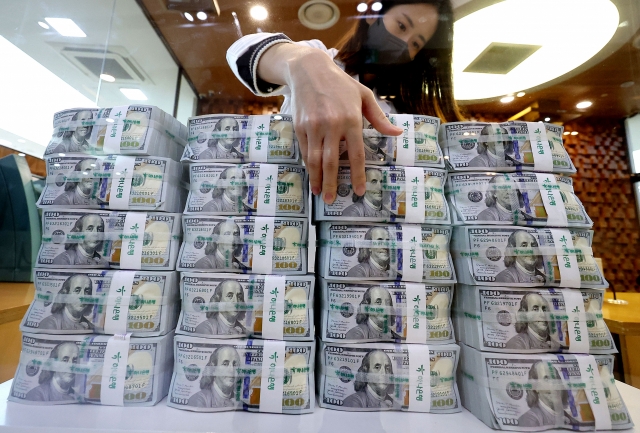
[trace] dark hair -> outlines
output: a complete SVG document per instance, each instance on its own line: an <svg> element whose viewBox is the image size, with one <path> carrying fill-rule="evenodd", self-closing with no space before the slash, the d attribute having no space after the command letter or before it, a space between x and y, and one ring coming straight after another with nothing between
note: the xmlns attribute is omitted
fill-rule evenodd
<svg viewBox="0 0 640 433"><path fill-rule="evenodd" d="M233 240L233 244L234 248L233 251L233 257L237 256L242 252L243 243L239 235L234 235ZM223 225L230 222L233 225L240 230L237 224L232 221L225 220L217 224L214 228L212 234L215 238L216 235L219 236ZM217 241L212 241L206 243L205 250L205 255L210 255L214 253L217 249Z"/></svg>
<svg viewBox="0 0 640 433"><path fill-rule="evenodd" d="M209 361L206 365L206 367L213 367L217 366L219 354L223 349L231 348L237 355L237 351L232 346L228 345L224 345L217 348L212 354ZM204 390L210 388L214 380L215 376L211 374L203 374L200 381L200 389Z"/></svg>
<svg viewBox="0 0 640 433"><path fill-rule="evenodd" d="M384 290L388 293L387 290L380 286L371 286L366 290L360 303L358 312L356 316L356 323L361 324L366 322L370 314L361 312L362 306L365 305L371 305L371 291L376 288L380 288ZM385 314L387 322L390 328L395 324L395 315L391 314ZM389 307L393 307L393 301L391 296L389 293L389 303L385 306Z"/></svg>
<svg viewBox="0 0 640 433"><path fill-rule="evenodd" d="M72 116L71 121L77 121L80 114L80 113L87 112L91 114L91 119L93 119L93 112L89 109L81 109L78 111ZM72 130L70 130L63 133L63 139L68 139L74 134L76 129L75 128ZM87 136L88 136L92 133L93 126L87 126Z"/></svg>
<svg viewBox="0 0 640 433"><path fill-rule="evenodd" d="M104 221L101 216L93 213L89 213L84 215L75 222L74 227L69 231L72 233L76 233L83 232L83 223L85 219L95 215L99 217L104 227ZM74 249L77 247L78 241L73 243L65 243L65 250ZM100 240L95 249L94 256L96 256L98 251L102 249L103 244L104 240Z"/></svg>
<svg viewBox="0 0 640 433"><path fill-rule="evenodd" d="M525 332L528 328L528 320L521 320L522 317L529 311L528 306L528 297L531 295L535 295L542 296L536 292L528 292L521 299L519 308L516 314L516 318L515 329L517 333ZM543 298L544 302L548 305L547 300ZM548 340L550 337L549 333Z"/></svg>
<svg viewBox="0 0 640 433"><path fill-rule="evenodd" d="M370 256L370 248L366 247L361 247L363 248L359 248L358 255L358 263L362 263L368 260ZM365 234L364 239L365 240L371 241L373 236L372 234L374 229L382 229L388 232L388 230L384 227L374 226L369 229Z"/></svg>
<svg viewBox="0 0 640 433"><path fill-rule="evenodd" d="M515 230L509 237L507 243L507 248L516 248L516 237L517 233L524 233L531 237L533 237L531 234L524 230ZM510 267L514 265L516 261L516 256L508 254L505 251L504 264L506 267ZM536 259L536 263L535 268L543 268L543 260L542 255L538 254Z"/></svg>
<svg viewBox="0 0 640 433"><path fill-rule="evenodd" d="M92 293L93 293L92 288L92 283L91 279L87 276L83 274L75 274L65 280L61 288L57 294L51 309L51 313L55 314L63 311L66 305L66 302L60 302L58 296L63 295L68 295L71 290L71 280L75 277L86 277L89 281Z"/></svg>
<svg viewBox="0 0 640 433"><path fill-rule="evenodd" d="M54 371L43 368L38 378L38 383L41 384L50 382L54 374ZM51 352L48 359L59 359L59 352L62 346L67 345L72 345L75 347L77 347L74 342L69 341L65 341L56 345Z"/></svg>
<svg viewBox="0 0 640 433"><path fill-rule="evenodd" d="M488 143L492 142L496 142L500 141L503 145L505 154L509 153L513 153L513 142L507 139L503 140L488 139L487 137L496 135L493 125L489 124L484 127L481 131L478 140L478 145L476 149L478 154L483 154L487 151ZM504 128L498 125L495 130L499 130L506 135L508 134L508 131Z"/></svg>
<svg viewBox="0 0 640 433"><path fill-rule="evenodd" d="M353 191L352 198L353 203L357 203L362 202L364 198L364 194L361 196L358 195L354 192ZM375 171L379 172L383 174L380 168L366 168L365 171L365 175L370 172ZM384 195L383 198L384 200Z"/></svg>
<svg viewBox="0 0 640 433"><path fill-rule="evenodd" d="M217 303L221 301L222 295L223 286L227 283L233 283L241 288L240 294L241 292L242 301L240 302L244 302L244 293L239 283L235 280L224 280L216 286L213 294L210 299L210 303ZM210 311L206 313L207 319L216 317L219 312L215 311ZM237 316L237 320L243 320L246 315L246 311L242 310L244 311L239 312Z"/></svg>
<svg viewBox="0 0 640 433"><path fill-rule="evenodd" d="M529 371L528 376L529 380L539 380L537 370L537 366L541 364L547 364L553 378L551 378L560 382L561 380L561 376L557 369L549 361L537 360L531 367ZM526 389L526 400L527 404L530 408L538 404L538 391L535 391L535 385L533 390ZM568 403L569 396L567 390L563 388L562 393L562 403L564 408ZM557 411L557 408L554 409Z"/></svg>
<svg viewBox="0 0 640 433"><path fill-rule="evenodd" d="M226 116L221 118L220 118L214 127L213 131L221 131L221 124L224 119L230 119L234 121L238 127L238 132L239 130L239 126L238 121L234 117ZM218 144L218 139L209 139L207 143L208 147L214 147ZM231 147L234 148L239 144L241 139L239 137L235 137L237 138L234 138L234 142Z"/></svg>
<svg viewBox="0 0 640 433"><path fill-rule="evenodd" d="M239 170L242 174L242 179L246 179L246 176L242 168L233 166L235 167L229 167L224 170L220 175L218 179L218 183L221 183L220 180L227 180L229 175L228 172L231 170ZM212 195L213 199L221 197L224 193L228 185L217 185L213 188ZM242 197L246 196L248 191L248 186L243 184L242 189Z"/></svg>
<svg viewBox="0 0 640 433"><path fill-rule="evenodd" d="M390 360L388 355L380 349L375 349L370 351L363 357L361 365L358 370L354 384L354 390L357 392L361 391L365 389L368 383L366 379L366 375L369 371L370 367L370 358L372 354L378 352L382 353ZM390 383L387 387L387 394L393 393L394 389L394 385ZM393 375L393 366L391 362L389 364L391 368L390 374Z"/></svg>
<svg viewBox="0 0 640 433"><path fill-rule="evenodd" d="M406 113L427 115L438 117L443 121L464 120L455 101L453 91L452 53L453 49L453 10L450 0L381 0L382 8L377 13L381 16L394 6L406 4L430 4L437 8L439 21L434 34L410 63L379 68L376 74L375 86L379 94L387 92L396 95L393 104L399 113ZM351 75L364 73L366 51L364 47L369 27L365 19L368 11L359 15L356 23L337 45L339 51L335 58L344 64L345 71ZM396 87L391 89L391 83L397 83Z"/></svg>
<svg viewBox="0 0 640 433"><path fill-rule="evenodd" d="M91 161L96 161L96 159L92 158L86 158L81 160L75 165L74 169L74 173L80 172L82 171L81 169L82 163L88 160ZM65 191L69 191L74 190L79 182L71 182L67 181L64 188Z"/></svg>

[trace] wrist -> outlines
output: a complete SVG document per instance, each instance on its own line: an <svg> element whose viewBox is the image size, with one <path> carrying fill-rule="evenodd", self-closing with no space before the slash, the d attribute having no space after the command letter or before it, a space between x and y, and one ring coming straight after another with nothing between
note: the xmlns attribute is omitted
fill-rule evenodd
<svg viewBox="0 0 640 433"><path fill-rule="evenodd" d="M286 61L286 66L285 77L288 85L291 85L296 76L301 73L307 74L310 69L317 70L327 68L336 67L331 58L324 52L315 48L307 47L295 47L303 49L292 50Z"/></svg>

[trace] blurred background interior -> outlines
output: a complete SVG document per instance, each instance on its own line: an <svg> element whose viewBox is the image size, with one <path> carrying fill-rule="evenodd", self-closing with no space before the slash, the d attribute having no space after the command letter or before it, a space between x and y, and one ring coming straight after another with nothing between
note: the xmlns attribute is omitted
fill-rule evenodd
<svg viewBox="0 0 640 433"><path fill-rule="evenodd" d="M0 156L0 184L0 281L29 281L28 257L40 240L38 216L34 206L46 172L42 156L51 134L53 113L69 107L104 107L139 103L158 106L185 124L190 116L211 113L265 114L278 112L279 98L256 98L234 77L225 60L226 49L242 35L257 32L283 32L294 40L320 39L326 46L333 47L363 11L380 9L374 1L354 0L56 0L2 1L0 12ZM527 120L563 124L565 145L578 170L573 186L595 223L594 252L618 298L629 304L605 304L605 317L611 330L620 338L621 360L618 378L640 388L640 357L629 356L640 343L640 272L638 202L640 187L640 70L640 3L635 0L452 0L455 17L454 58L454 93L467 118L482 121ZM19 346L18 323L33 295L29 285L0 282L0 340ZM16 361L0 354L0 382L12 378Z"/></svg>

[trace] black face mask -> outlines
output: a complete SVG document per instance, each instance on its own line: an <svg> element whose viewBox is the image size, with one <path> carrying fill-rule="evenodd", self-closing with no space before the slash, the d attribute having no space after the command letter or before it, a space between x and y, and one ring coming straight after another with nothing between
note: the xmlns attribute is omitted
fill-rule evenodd
<svg viewBox="0 0 640 433"><path fill-rule="evenodd" d="M367 37L364 47L366 51L366 58L365 63L384 65L409 63L412 60L409 53L408 44L390 33L386 28L383 22L382 18L378 18L374 23L369 26Z"/></svg>

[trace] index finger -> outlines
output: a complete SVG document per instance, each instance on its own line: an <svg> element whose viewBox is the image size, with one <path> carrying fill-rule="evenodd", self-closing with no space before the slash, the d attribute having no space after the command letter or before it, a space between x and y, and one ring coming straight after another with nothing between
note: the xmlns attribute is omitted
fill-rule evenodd
<svg viewBox="0 0 640 433"><path fill-rule="evenodd" d="M354 193L360 196L364 195L366 188L365 159L364 144L362 130L358 128L349 128L346 134L345 139L347 146L350 169L351 182Z"/></svg>

